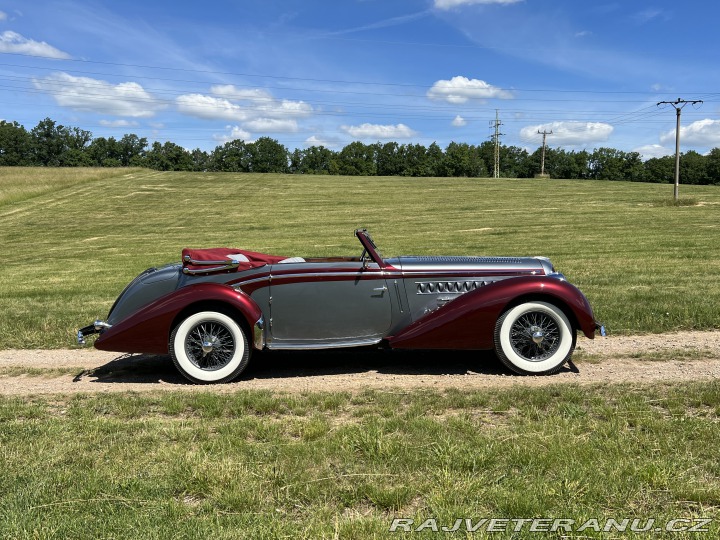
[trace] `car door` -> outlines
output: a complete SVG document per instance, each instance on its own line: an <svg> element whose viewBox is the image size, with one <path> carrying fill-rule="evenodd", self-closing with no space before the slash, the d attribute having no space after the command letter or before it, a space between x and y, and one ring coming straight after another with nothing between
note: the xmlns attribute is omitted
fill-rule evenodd
<svg viewBox="0 0 720 540"><path fill-rule="evenodd" d="M332 264L305 262L296 264L273 265L270 283L270 295L269 348L319 348L362 345L376 343L383 338L391 323L391 300L383 271L376 263L364 265L358 262L345 262Z"/></svg>

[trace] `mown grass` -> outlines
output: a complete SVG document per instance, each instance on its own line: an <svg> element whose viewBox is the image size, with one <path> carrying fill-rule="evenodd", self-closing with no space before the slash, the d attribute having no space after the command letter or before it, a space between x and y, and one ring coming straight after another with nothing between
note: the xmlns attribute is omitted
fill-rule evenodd
<svg viewBox="0 0 720 540"><path fill-rule="evenodd" d="M457 518L566 518L581 523L590 519L654 518L659 525L673 518L713 518L710 537L717 536L720 513L720 465L716 457L720 438L720 383L643 386L517 388L492 391L438 391L289 394L241 391L230 394L168 392L157 394L87 395L0 399L0 512L3 538L313 538L415 538L464 537L464 532L444 535L436 532L389 533L394 517L414 519L417 526L430 517L449 528ZM648 533L610 535L586 530L581 537L643 537ZM527 530L516 537L558 537L558 533L532 534ZM662 533L653 537L683 537Z"/></svg>
<svg viewBox="0 0 720 540"><path fill-rule="evenodd" d="M178 260L182 247L231 246L286 255L359 254L359 246L352 233L356 227L368 227L385 255L418 254L538 255L550 256L558 269L586 293L600 319L614 333L661 332L684 329L719 328L720 275L720 190L713 186L683 186L683 200L692 200L693 205L664 205L672 199L672 186L640 183L550 180L342 177L212 173L167 173L137 169L0 169L0 224L4 257L0 304L0 348L73 347L75 329L105 314L126 283L146 267Z"/></svg>

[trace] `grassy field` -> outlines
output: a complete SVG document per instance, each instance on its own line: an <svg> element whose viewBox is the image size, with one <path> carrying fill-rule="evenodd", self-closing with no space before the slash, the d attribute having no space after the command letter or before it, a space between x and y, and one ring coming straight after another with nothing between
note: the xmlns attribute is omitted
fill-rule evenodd
<svg viewBox="0 0 720 540"><path fill-rule="evenodd" d="M126 283L147 267L179 259L182 247L230 246L287 255L359 254L359 245L351 233L358 227L368 227L385 255L416 254L543 255L551 257L557 268L586 293L599 318L614 333L662 332L675 330L719 328L720 312L720 189L712 186L680 186L686 205L672 206L672 185L546 180L345 177L232 174L167 173L136 169L34 169L0 168L0 226L5 263L0 298L0 348L73 347L76 329L105 314Z"/></svg>
<svg viewBox="0 0 720 540"><path fill-rule="evenodd" d="M618 385L600 388L554 387L473 392L449 391L326 393L287 395L239 391L227 395L187 392L117 396L104 395L0 400L0 537L16 539L44 538L305 539L438 538L470 537L465 522L459 532L389 532L393 519L413 519L415 529L428 519L436 520L437 527L452 527L457 519L531 519L574 519L578 526L594 518L602 529L608 520L638 519L637 529L654 519L653 533L626 530L532 533L527 524L521 534L511 535L515 523L508 523L504 534L477 532L473 538L643 538L716 538L720 528L720 465L716 456L720 440L720 383L655 386ZM671 527L689 526L698 518L712 519L707 535L654 531L672 520Z"/></svg>
<svg viewBox="0 0 720 540"><path fill-rule="evenodd" d="M716 538L720 529L720 382L654 385L558 386L469 391L369 391L287 394L243 390L241 380L225 393L187 392L0 397L0 539L117 539L276 538L319 539L430 538ZM367 226L385 254L545 255L587 294L598 315L614 333L658 332L692 328L718 328L720 298L718 225L720 188L680 186L685 205L671 205L672 185L542 180L351 178L303 176L162 173L143 170L74 170L0 169L0 228L6 267L0 288L0 348L74 347L74 330L106 312L124 285L146 267L179 259L181 247L232 246L289 255L360 254L352 230ZM504 533L468 532L466 522L455 532L441 532L463 518L473 527L482 519L573 519L577 525L570 531L512 533L515 522L508 522ZM655 519L650 533L603 529L608 519L637 521L636 529ZM668 532L665 527L692 526L698 518L712 519L706 533ZM413 530L434 519L421 532L389 532L396 518L413 519ZM13 376L48 376L47 370L0 371L0 385ZM53 376L72 377L72 371L60 369ZM598 522L578 531L590 519Z"/></svg>

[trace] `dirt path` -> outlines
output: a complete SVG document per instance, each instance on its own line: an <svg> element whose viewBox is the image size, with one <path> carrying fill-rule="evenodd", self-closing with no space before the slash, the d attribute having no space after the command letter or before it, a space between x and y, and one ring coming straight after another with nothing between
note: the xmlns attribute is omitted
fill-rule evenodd
<svg viewBox="0 0 720 540"><path fill-rule="evenodd" d="M279 352L256 354L242 377L231 384L202 386L188 384L178 373L168 356L121 355L88 349L78 350L0 350L0 394L9 395L175 390L232 392L241 389L263 389L285 392L330 391L356 391L371 388L486 388L526 385L534 386L563 383L586 384L607 384L627 382L647 383L706 380L720 378L720 331L635 336L613 336L591 340L579 338L574 369L570 365L554 376L517 376L505 369L491 353L423 351L364 351Z"/></svg>

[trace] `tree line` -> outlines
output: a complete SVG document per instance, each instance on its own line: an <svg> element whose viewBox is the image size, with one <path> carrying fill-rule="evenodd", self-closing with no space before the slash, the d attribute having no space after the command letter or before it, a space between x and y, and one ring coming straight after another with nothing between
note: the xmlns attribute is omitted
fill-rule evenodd
<svg viewBox="0 0 720 540"><path fill-rule="evenodd" d="M320 146L290 150L272 138L262 137L253 142L234 140L218 146L210 152L197 149L190 151L172 142L148 144L147 138L128 133L119 139L92 136L91 132L76 127L62 126L47 117L29 131L16 122L0 121L0 166L115 167L136 166L165 171L200 171L383 176L434 177L488 177L494 175L495 145L491 140L477 145L451 142L444 150L434 143L426 147L419 144L399 144L395 142L367 144L355 141L336 151ZM592 150L567 151L547 147L545 153L545 173L554 178L612 180L664 183L674 183L675 159L672 155L642 161L639 152L629 152L603 147ZM681 154L680 173L682 184L720 184L720 148L714 148L709 154L703 155L691 150ZM520 147L499 145L499 176L510 178L531 178L540 171L542 147L531 153Z"/></svg>

